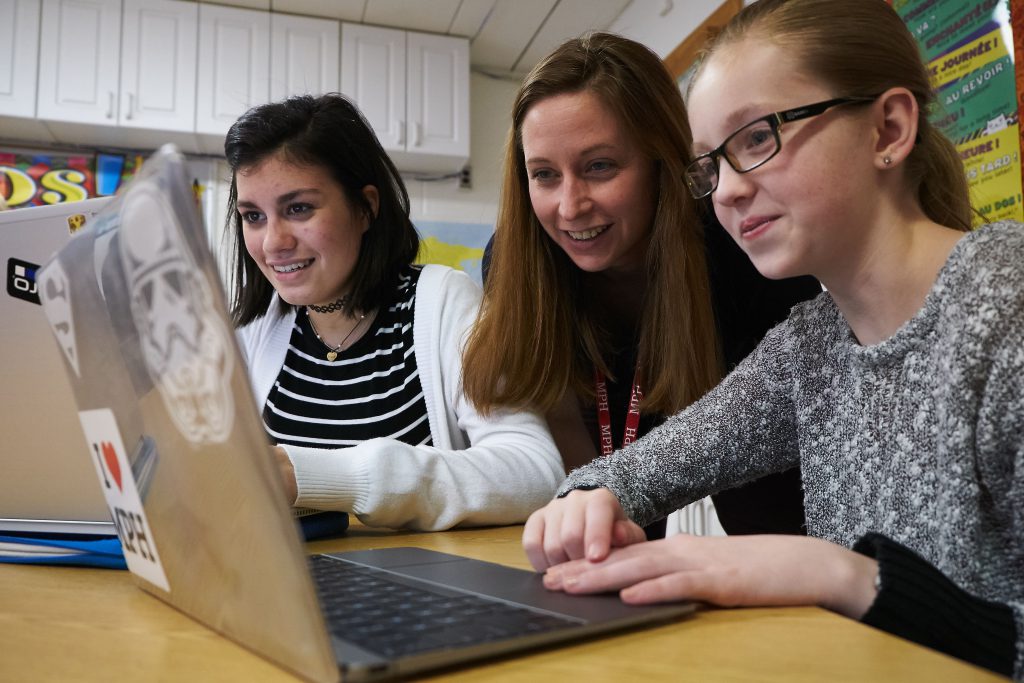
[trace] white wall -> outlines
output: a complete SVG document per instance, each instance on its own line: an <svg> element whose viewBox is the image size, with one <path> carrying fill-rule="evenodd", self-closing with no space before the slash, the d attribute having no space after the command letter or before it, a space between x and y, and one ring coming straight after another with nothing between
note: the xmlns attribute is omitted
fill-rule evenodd
<svg viewBox="0 0 1024 683"><path fill-rule="evenodd" d="M406 179L412 205L411 212L414 222L423 220L494 225L496 217L504 143L511 121L511 107L519 86L519 82L491 78L473 71L470 81L470 104L472 189L460 189L455 178L439 182L424 182Z"/></svg>

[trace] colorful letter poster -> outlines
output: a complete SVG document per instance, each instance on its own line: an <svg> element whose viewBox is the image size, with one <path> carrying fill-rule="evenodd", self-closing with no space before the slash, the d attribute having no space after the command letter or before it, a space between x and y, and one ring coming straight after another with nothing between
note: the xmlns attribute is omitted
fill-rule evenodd
<svg viewBox="0 0 1024 683"><path fill-rule="evenodd" d="M93 197L113 195L119 187L133 175L142 162L142 156L100 153L79 154L11 152L0 150L0 195L10 209L77 201Z"/></svg>
<svg viewBox="0 0 1024 683"><path fill-rule="evenodd" d="M938 95L937 107L930 114L931 121L954 142L965 165L973 205L981 215L976 217L975 224L1007 219L1024 220L1021 192L1021 143L1018 117L1013 35L1010 22L1010 0L893 0L893 5L915 37L928 64Z"/></svg>

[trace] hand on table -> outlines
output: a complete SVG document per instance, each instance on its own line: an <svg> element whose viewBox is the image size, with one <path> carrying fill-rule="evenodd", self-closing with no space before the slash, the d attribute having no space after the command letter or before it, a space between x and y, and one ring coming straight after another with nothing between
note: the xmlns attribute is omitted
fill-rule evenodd
<svg viewBox="0 0 1024 683"><path fill-rule="evenodd" d="M819 605L853 618L861 618L875 598L874 580L877 573L877 561L821 539L797 536L769 536L700 537L682 534L660 540L612 549L606 558L598 562L575 558L547 569L543 584L549 589L581 594L619 591L623 602L634 604L695 600L722 606L772 606Z"/></svg>
<svg viewBox="0 0 1024 683"><path fill-rule="evenodd" d="M646 537L642 528L627 518L617 498L607 489L575 490L562 498L555 499L529 517L524 528L523 545L530 562L538 572L571 560L585 559L596 562L605 559L611 549L645 541Z"/></svg>

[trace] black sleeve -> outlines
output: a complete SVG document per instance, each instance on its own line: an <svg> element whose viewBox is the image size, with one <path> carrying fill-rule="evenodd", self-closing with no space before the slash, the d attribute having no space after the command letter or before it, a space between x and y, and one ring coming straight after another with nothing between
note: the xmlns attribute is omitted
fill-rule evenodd
<svg viewBox="0 0 1024 683"><path fill-rule="evenodd" d="M1016 626L1013 612L1009 606L976 597L961 589L920 555L898 543L879 534L869 532L854 545L853 550L878 560L881 590L861 621L866 624L1004 675L1011 677L1016 655Z"/></svg>
<svg viewBox="0 0 1024 683"><path fill-rule="evenodd" d="M713 305L726 372L730 371L758 345L768 330L786 318L794 304L819 296L822 289L812 276L780 280L770 280L760 275L747 256L708 210L704 222L706 258ZM716 494L712 497L721 526L729 534L775 533L806 534L801 477L797 467Z"/></svg>
<svg viewBox="0 0 1024 683"><path fill-rule="evenodd" d="M768 330L788 317L791 308L797 303L814 298L822 292L820 284L813 277L807 276L778 280L770 280L759 273L748 257L713 216L707 216L704 225L706 258L713 306L727 372L731 370L758 345Z"/></svg>
<svg viewBox="0 0 1024 683"><path fill-rule="evenodd" d="M481 261L482 282L486 283L490 267L494 238L493 232L485 246Z"/></svg>

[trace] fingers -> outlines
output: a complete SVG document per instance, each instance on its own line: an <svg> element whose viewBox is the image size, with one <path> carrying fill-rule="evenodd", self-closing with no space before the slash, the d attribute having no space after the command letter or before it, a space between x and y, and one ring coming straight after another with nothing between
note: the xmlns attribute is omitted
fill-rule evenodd
<svg viewBox="0 0 1024 683"><path fill-rule="evenodd" d="M590 496L584 511L582 542L572 548L570 554L572 559L580 559L585 558L591 562L599 562L607 557L611 548L613 527L617 518L622 516L621 508L616 500L609 494L615 504L610 504L608 498L598 495Z"/></svg>
<svg viewBox="0 0 1024 683"><path fill-rule="evenodd" d="M528 559L535 570L539 572L545 571L548 567L547 557L543 549L543 541L545 525L545 507L531 514L524 527L522 543Z"/></svg>
<svg viewBox="0 0 1024 683"><path fill-rule="evenodd" d="M644 529L635 523L628 519L622 519L615 522L612 529L612 545L616 547L623 547L637 543L646 541L647 539Z"/></svg>
<svg viewBox="0 0 1024 683"><path fill-rule="evenodd" d="M687 571L668 574L645 580L624 588L620 592L620 597L626 604L649 604L671 602L686 600L698 600L715 604L722 604L707 597L710 587L707 573L700 571Z"/></svg>
<svg viewBox="0 0 1024 683"><path fill-rule="evenodd" d="M585 558L598 561L607 557L613 542L613 526L625 521L625 516L615 496L605 488L592 491L574 491L565 497L553 501L530 516L524 528L523 546L531 565L538 571L544 571L551 567L573 560ZM629 544L644 536L642 530L630 523L616 533L621 545Z"/></svg>
<svg viewBox="0 0 1024 683"><path fill-rule="evenodd" d="M560 501L553 501L547 506L530 515L522 532L522 546L530 563L538 571L546 571L550 567L570 559L562 547L560 536L552 530L560 527L562 518Z"/></svg>

